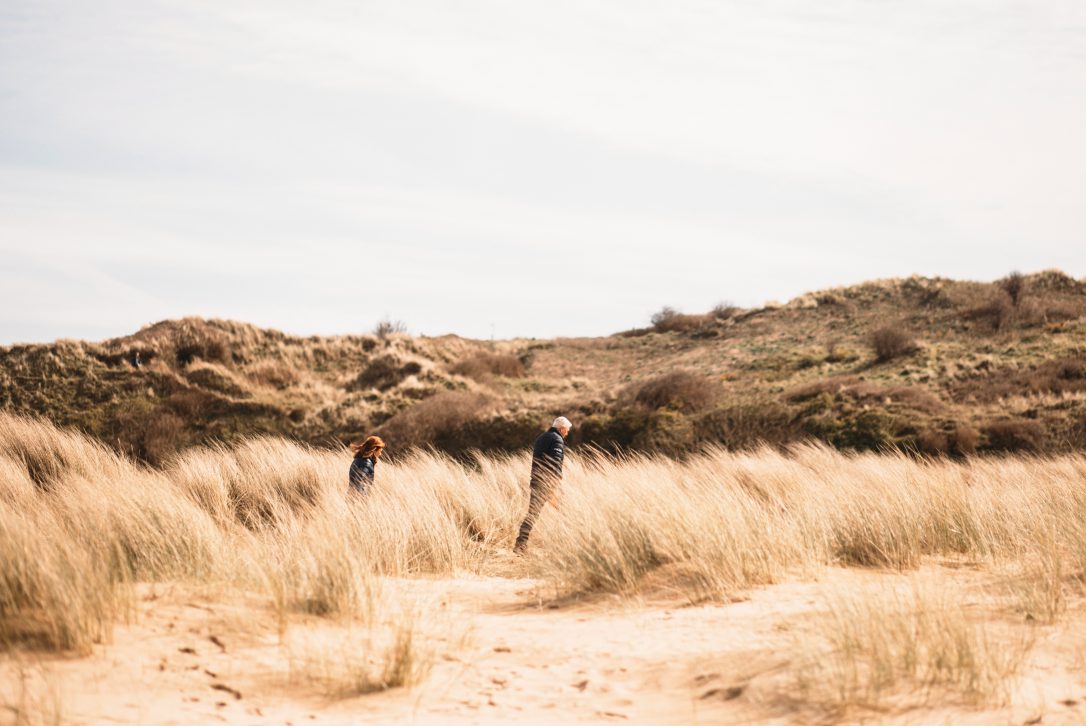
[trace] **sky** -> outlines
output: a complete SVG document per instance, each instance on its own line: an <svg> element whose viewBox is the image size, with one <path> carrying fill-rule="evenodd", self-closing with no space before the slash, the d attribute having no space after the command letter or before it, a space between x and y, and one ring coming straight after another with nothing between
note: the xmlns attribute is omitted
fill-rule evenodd
<svg viewBox="0 0 1086 726"><path fill-rule="evenodd" d="M1 0L0 5L0 344L119 336L159 320L190 315L235 319L302 335L368 332L383 317L404 321L412 333L490 338L601 335L643 325L662 306L699 313L722 301L751 307L828 287L913 274L989 280L1011 272L1055 268L1086 277L1086 4L1078 0L667 0L492 1L284 0Z"/></svg>

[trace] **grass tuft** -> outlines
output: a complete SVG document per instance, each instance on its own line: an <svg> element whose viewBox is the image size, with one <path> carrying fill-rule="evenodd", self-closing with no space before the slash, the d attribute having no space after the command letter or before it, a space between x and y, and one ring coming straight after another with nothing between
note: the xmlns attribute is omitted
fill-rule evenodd
<svg viewBox="0 0 1086 726"><path fill-rule="evenodd" d="M1020 670L1030 643L1019 636L1010 636L1011 642L1002 642L998 635L970 617L952 592L915 583L912 592L863 593L855 594L836 592L828 595L826 615L815 625L813 637L798 647L806 655L796 672L796 690L809 703L823 706L842 714L856 708L882 710L888 706L913 707L924 705L936 697L942 702L957 699L966 704L1001 702L1007 697L1009 680Z"/></svg>

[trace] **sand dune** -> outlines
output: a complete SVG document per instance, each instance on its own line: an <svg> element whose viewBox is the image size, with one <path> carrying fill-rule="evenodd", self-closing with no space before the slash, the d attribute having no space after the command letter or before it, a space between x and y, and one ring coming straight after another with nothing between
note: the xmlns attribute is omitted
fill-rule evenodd
<svg viewBox="0 0 1086 726"><path fill-rule="evenodd" d="M141 586L132 623L117 627L112 643L97 647L89 658L7 656L2 667L6 703L25 703L29 722L49 721L55 712L63 723L187 724L192 723L529 723L599 722L668 724L838 721L872 717L872 712L841 713L795 706L789 694L800 645L831 592L906 588L918 577L963 579L962 569L929 565L916 575L833 569L810 581L797 580L751 591L748 598L733 603L686 606L662 593L636 601L600 600L568 606L541 603L541 583L526 579L474 576L446 579L388 580L388 590L431 605L428 622L443 624L428 634L425 647L434 649L434 670L420 687L341 698L328 696L320 686L320 673L298 663L300 651L324 650L332 658L354 637L351 628L314 618L291 622L281 634L274 612L257 598L171 585ZM1043 629L1004 707L980 709L935 698L932 707L885 709L879 720L907 723L1025 723L1042 716L1045 723L1080 723L1086 716L1086 681L1079 670L1086 634L1080 618L1070 618L1058 628ZM972 593L964 605L980 619L1014 619L985 599L994 577L967 571Z"/></svg>

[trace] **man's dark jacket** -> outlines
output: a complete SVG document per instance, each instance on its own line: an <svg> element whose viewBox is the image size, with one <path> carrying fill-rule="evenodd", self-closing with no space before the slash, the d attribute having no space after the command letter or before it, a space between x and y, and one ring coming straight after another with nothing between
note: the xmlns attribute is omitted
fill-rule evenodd
<svg viewBox="0 0 1086 726"><path fill-rule="evenodd" d="M564 453L564 441L557 429L552 427L537 438L534 444L532 465L530 482L532 487L550 487L557 483L561 476Z"/></svg>

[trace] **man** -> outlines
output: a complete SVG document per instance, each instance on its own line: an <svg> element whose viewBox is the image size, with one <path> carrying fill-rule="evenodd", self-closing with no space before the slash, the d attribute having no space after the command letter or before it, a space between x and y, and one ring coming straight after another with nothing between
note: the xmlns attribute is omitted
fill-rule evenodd
<svg viewBox="0 0 1086 726"><path fill-rule="evenodd" d="M567 418L560 416L554 420L550 429L537 437L534 444L530 483L530 492L528 512L520 528L513 551L520 554L525 551L532 528L542 508L547 501L554 502L557 487L561 479L564 454L564 439L572 428L572 424Z"/></svg>

